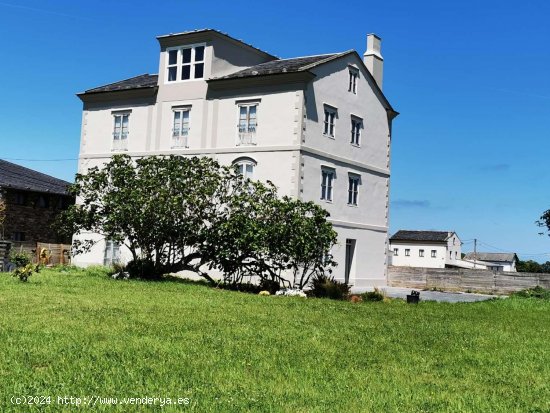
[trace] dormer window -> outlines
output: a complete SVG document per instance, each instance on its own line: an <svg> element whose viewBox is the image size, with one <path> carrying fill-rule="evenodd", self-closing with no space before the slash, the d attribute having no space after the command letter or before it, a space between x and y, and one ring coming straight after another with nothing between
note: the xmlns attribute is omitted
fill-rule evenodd
<svg viewBox="0 0 550 413"><path fill-rule="evenodd" d="M204 67L205 45L194 45L167 49L167 81L170 82L184 81L204 78Z"/></svg>

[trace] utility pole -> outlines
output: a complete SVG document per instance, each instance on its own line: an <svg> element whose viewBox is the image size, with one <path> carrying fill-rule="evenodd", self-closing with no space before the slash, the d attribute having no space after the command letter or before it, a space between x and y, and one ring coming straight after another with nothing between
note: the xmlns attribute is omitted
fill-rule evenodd
<svg viewBox="0 0 550 413"><path fill-rule="evenodd" d="M477 239L474 239L474 269L476 269L477 250Z"/></svg>

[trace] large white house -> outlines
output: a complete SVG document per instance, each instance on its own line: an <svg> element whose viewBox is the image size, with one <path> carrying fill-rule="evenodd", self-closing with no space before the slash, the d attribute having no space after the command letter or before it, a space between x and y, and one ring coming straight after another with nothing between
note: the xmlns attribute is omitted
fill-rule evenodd
<svg viewBox="0 0 550 413"><path fill-rule="evenodd" d="M461 241L455 232L451 231L422 231L400 230L393 235L390 239L390 250L392 254L390 264L394 266L418 267L427 268L444 268L447 266L462 266L461 255Z"/></svg>
<svg viewBox="0 0 550 413"><path fill-rule="evenodd" d="M271 180L279 189L280 194L317 202L330 212L332 222L338 232L338 244L332 253L339 263L334 276L358 287L386 284L386 274L391 125L397 114L382 92L382 57L380 53L380 37L367 35L367 50L362 59L355 50L320 55L281 59L216 30L206 29L157 37L160 44L159 74L145 74L88 90L78 95L83 102L79 171L84 172L90 167L103 164L115 153L122 152L134 157L169 154L210 156L225 164L237 164L244 175L261 180ZM98 242L89 254L75 257L74 262L79 265L101 263L117 254L117 247L95 235Z"/></svg>
<svg viewBox="0 0 550 413"><path fill-rule="evenodd" d="M465 255L464 260L473 264L475 264L475 268L480 268L480 264L484 268L499 272L505 271L506 272L517 272L516 265L518 258L515 253L498 253L476 252L470 252Z"/></svg>

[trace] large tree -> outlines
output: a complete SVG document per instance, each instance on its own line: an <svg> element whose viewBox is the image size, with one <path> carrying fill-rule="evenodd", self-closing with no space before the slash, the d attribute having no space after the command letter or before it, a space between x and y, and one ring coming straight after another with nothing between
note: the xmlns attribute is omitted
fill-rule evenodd
<svg viewBox="0 0 550 413"><path fill-rule="evenodd" d="M319 206L285 197L280 199L273 185L243 179L234 168L222 166L208 157L150 157L133 160L128 156L118 155L101 168L91 168L84 174L78 174L71 191L78 196L78 202L62 215L65 231L76 235L73 247L75 253L87 252L95 242L85 237L85 233L94 233L127 246L135 262L146 262L148 270L157 275L185 270L192 271L210 280L207 269L217 269L223 272L229 280L240 281L244 278L257 277L283 283L285 273L291 272L297 285L303 288L314 273L322 273L334 264L329 251L336 241L336 234L327 220L328 213Z"/></svg>

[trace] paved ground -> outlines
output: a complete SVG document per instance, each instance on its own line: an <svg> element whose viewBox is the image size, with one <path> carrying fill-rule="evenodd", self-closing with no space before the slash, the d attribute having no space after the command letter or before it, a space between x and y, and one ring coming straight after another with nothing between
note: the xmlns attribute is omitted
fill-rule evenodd
<svg viewBox="0 0 550 413"><path fill-rule="evenodd" d="M411 293L411 290L420 291L420 301L430 301L449 302L453 303L458 302L471 302L482 301L495 298L501 298L506 296L504 296L468 293L452 292L428 291L408 288L388 287L381 287L380 289L384 291L387 296L393 298L399 298L406 299L406 295Z"/></svg>

